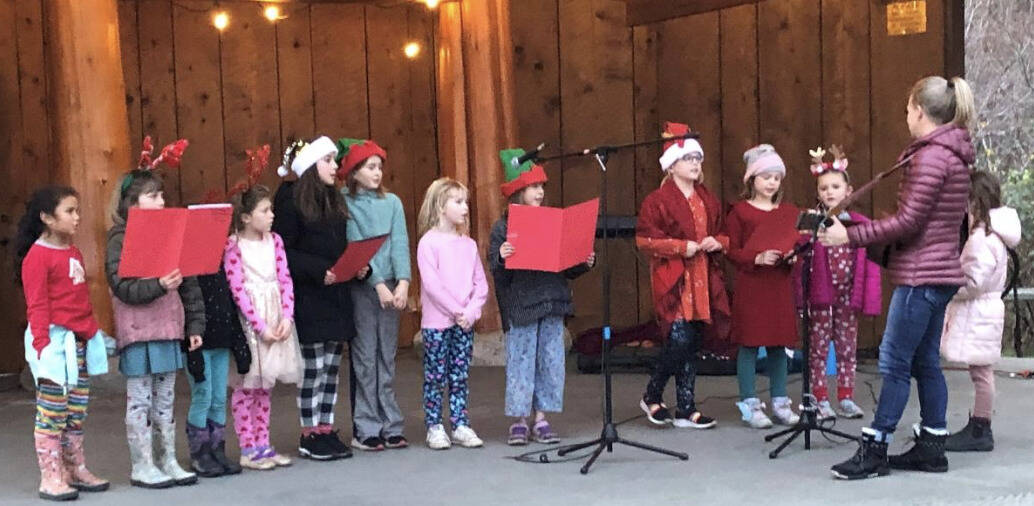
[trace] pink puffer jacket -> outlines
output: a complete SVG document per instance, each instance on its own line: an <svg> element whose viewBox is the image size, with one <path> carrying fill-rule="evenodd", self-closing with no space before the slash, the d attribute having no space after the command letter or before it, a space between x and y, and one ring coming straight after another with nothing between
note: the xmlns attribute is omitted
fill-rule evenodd
<svg viewBox="0 0 1034 506"><path fill-rule="evenodd" d="M892 245L886 272L892 284L909 286L932 285L962 286L965 281L960 262L960 234L962 223L967 211L970 185L969 166L975 161L975 151L967 129L950 124L939 127L929 134L914 141L900 156L898 160L916 154L904 171L898 190L897 213L891 217L853 226L848 229L850 244L857 247L879 244Z"/></svg>
<svg viewBox="0 0 1034 506"><path fill-rule="evenodd" d="M1001 295L1005 287L1008 261L1007 247L1015 248L1021 240L1021 224L1016 210L1006 207L991 210L989 218L991 233L982 225L975 228L966 243L962 255L962 267L966 277L966 282L947 306L940 348L941 355L947 360L974 365L991 365L1000 359L1005 310Z"/></svg>

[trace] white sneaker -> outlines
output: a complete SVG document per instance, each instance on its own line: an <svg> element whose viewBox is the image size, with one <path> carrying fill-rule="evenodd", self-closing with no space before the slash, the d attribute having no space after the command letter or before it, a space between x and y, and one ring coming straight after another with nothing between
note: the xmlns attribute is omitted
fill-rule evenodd
<svg viewBox="0 0 1034 506"><path fill-rule="evenodd" d="M757 398L750 398L736 403L741 412L742 421L750 427L758 429L766 429L772 427L772 422L764 412L766 405Z"/></svg>
<svg viewBox="0 0 1034 506"><path fill-rule="evenodd" d="M442 424L437 424L428 428L426 438L426 442L429 448L436 450L443 450L451 447L451 442Z"/></svg>
<svg viewBox="0 0 1034 506"><path fill-rule="evenodd" d="M862 418L865 413L852 399L844 399L840 401L840 414L846 418L853 419Z"/></svg>
<svg viewBox="0 0 1034 506"><path fill-rule="evenodd" d="M827 399L818 403L817 408L817 415L819 420L829 420L834 419L838 416L831 406L830 402Z"/></svg>
<svg viewBox="0 0 1034 506"><path fill-rule="evenodd" d="M452 433L452 439L461 446L467 448L475 448L483 446L483 442L469 426L458 426Z"/></svg>
<svg viewBox="0 0 1034 506"><path fill-rule="evenodd" d="M790 426L797 424L800 419L798 415L793 412L792 407L792 400L787 397L777 397L772 399L773 405L773 416L775 423Z"/></svg>

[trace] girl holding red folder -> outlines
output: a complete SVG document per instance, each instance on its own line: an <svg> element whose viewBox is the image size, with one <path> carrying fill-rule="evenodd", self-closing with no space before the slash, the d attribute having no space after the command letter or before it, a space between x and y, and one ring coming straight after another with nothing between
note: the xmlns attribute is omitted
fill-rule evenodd
<svg viewBox="0 0 1034 506"><path fill-rule="evenodd" d="M353 339L356 334L348 283L339 283L331 269L346 248L348 212L343 199L335 186L337 146L330 138L323 136L309 143L300 140L286 150L283 164L277 171L282 178L292 171L299 179L282 183L273 199L276 211L272 228L283 240L288 265L294 285L295 320L304 368L298 399L301 425L299 452L301 456L320 461L351 457L351 451L340 439L333 427L338 388L338 374L344 343Z"/></svg>
<svg viewBox="0 0 1034 506"><path fill-rule="evenodd" d="M565 374L564 317L573 313L572 294L567 282L587 272L595 263L595 254L590 255L586 262L558 273L526 270L507 270L504 260L514 253L514 246L506 240L508 215L505 211L492 227L488 258L488 263L495 282L496 295L506 336L506 379L505 414L516 419L510 427L508 445L526 445L530 437L539 443L557 443L560 439L546 419L546 412L562 411ZM520 148L500 151L507 182L502 185L502 192L511 204L542 206L545 196L544 184L547 178L543 168L528 161L518 166L513 162L525 153ZM534 408L534 424L529 431L528 421Z"/></svg>
<svg viewBox="0 0 1034 506"><path fill-rule="evenodd" d="M120 370L127 378L126 426L132 464L131 485L147 488L162 488L196 483L197 475L182 469L176 459L176 426L173 419L176 371L186 365L183 352L200 348L206 324L204 300L196 278L182 276L178 269L161 278L124 278L118 275L129 209L164 209L163 181L152 170L163 160L173 167L178 166L178 157L186 146L185 140L166 147L155 161L151 161L150 138L146 138L139 169L127 173L116 186L114 225L107 233L106 276L112 295ZM188 346L181 351L181 344L186 337Z"/></svg>
<svg viewBox="0 0 1034 506"><path fill-rule="evenodd" d="M716 426L716 421L700 412L695 404L694 391L697 365L705 336L724 340L727 334L730 309L721 269L721 255L728 247L730 239L720 232L721 212L718 201L702 182L703 149L695 138L668 141L659 163L666 176L661 186L646 197L639 212L636 233L636 246L650 258L652 292L655 310L665 339L664 348L658 357L640 404L649 421L657 425L672 425L682 428L708 429ZM675 377L677 408L673 417L663 401L663 392L671 376ZM667 122L664 136L671 137L688 134L689 126Z"/></svg>
<svg viewBox="0 0 1034 506"><path fill-rule="evenodd" d="M744 185L743 200L734 204L726 220L726 229L729 240L728 257L737 270L732 300L732 341L740 345L737 357L737 374L741 401L736 403L747 426L761 429L771 427L772 421L765 412L765 407L756 394L755 385L758 348L765 347L773 408L772 413L776 422L785 425L795 425L800 418L792 410L792 401L787 395L787 358L785 349L797 343L796 315L791 285L791 267L779 263L796 240L794 226L799 210L791 204L782 202L782 181L786 173L785 163L771 145L763 144L744 152L746 170L743 180ZM764 229L773 227L784 230L780 235Z"/></svg>

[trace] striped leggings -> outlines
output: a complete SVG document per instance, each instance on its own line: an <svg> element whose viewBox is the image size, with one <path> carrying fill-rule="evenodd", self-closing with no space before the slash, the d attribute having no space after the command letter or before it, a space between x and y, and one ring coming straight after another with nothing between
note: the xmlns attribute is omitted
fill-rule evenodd
<svg viewBox="0 0 1034 506"><path fill-rule="evenodd" d="M86 417L90 386L85 364L85 344L81 342L76 342L76 359L79 371L77 383L66 388L42 379L37 386L36 401L35 433L40 435L59 436L66 432L77 435L82 434L84 421Z"/></svg>

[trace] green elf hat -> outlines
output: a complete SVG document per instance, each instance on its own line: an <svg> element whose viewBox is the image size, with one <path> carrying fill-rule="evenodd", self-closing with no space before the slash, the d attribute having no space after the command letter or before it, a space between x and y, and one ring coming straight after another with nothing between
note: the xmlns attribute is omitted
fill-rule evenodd
<svg viewBox="0 0 1034 506"><path fill-rule="evenodd" d="M342 180L347 179L349 173L357 166L372 156L378 156L385 162L387 158L386 153L384 149L371 140L347 138L341 138L336 142L338 150L336 159L339 165L337 177Z"/></svg>
<svg viewBox="0 0 1034 506"><path fill-rule="evenodd" d="M516 165L517 159L527 153L522 148L512 148L500 150L500 157L503 167L506 182L501 187L502 194L507 198L521 190L531 185L548 182L548 179L544 170L540 165L534 164L532 160L527 160L522 164Z"/></svg>

